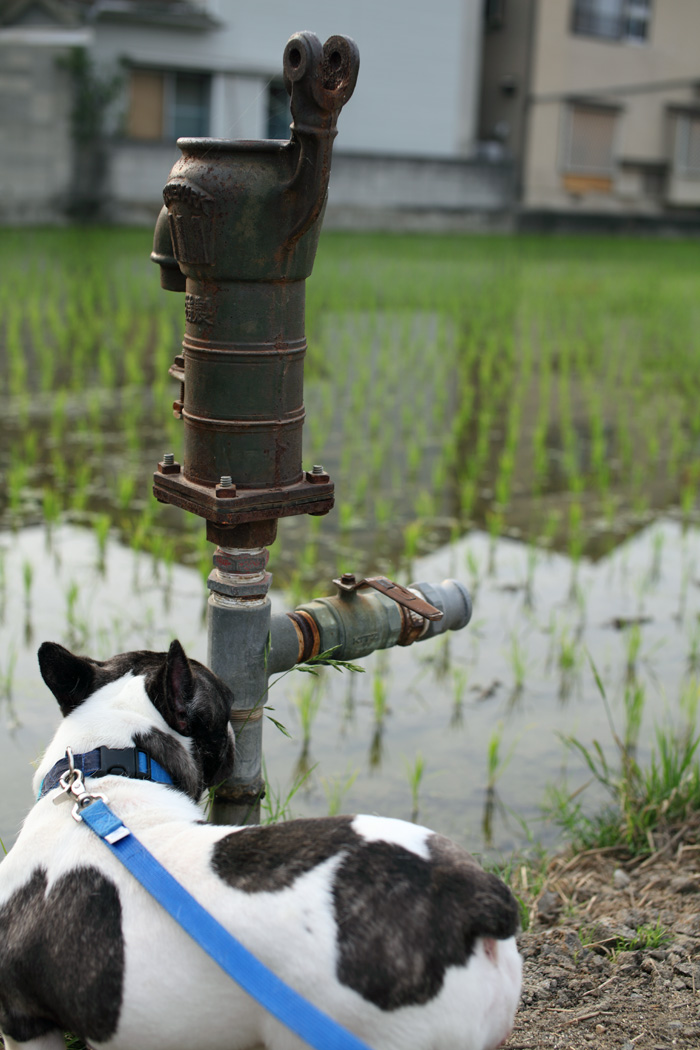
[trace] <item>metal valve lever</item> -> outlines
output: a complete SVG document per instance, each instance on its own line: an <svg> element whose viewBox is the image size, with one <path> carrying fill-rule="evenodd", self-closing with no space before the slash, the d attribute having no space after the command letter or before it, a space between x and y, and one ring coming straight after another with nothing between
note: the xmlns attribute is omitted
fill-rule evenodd
<svg viewBox="0 0 700 1050"><path fill-rule="evenodd" d="M339 578L333 580L341 592L351 593L365 586L371 587L390 598L398 604L428 620L433 621L442 620L443 612L432 605L414 591L408 589L394 582L383 576L364 578L358 581L352 573L345 573Z"/></svg>

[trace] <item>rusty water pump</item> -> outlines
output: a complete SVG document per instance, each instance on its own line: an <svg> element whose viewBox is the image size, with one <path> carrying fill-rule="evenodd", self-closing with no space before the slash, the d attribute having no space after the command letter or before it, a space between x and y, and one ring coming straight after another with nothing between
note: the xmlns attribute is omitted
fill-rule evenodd
<svg viewBox="0 0 700 1050"><path fill-rule="evenodd" d="M290 141L230 141L211 139L179 139L182 157L173 168L163 193L165 204L157 223L152 259L160 265L163 288L185 292L186 327L182 351L169 371L182 383L173 411L184 423L183 464L166 454L153 478L156 498L206 518L208 539L217 545L209 578L208 664L233 690L232 722L236 733L236 759L233 777L218 788L212 819L232 824L257 819L262 792L262 717L269 676L330 650L344 660L397 644L403 645L466 625L472 613L467 591L456 581L400 587L382 576L359 580L347 573L337 580L338 595L310 602L291 613L271 617L267 547L275 540L278 518L302 513L325 514L333 507L333 484L322 467L302 468L303 366L305 351L305 280L312 271L326 199L338 113L354 91L359 65L359 54L353 40L334 35L323 46L311 32L292 35L284 50L283 67L293 116Z"/></svg>
<svg viewBox="0 0 700 1050"><path fill-rule="evenodd" d="M333 505L333 485L324 471L306 472L302 469L303 371L305 351L305 280L312 271L325 206L338 113L354 91L360 58L353 40L334 35L322 46L314 34L302 31L287 41L283 61L285 83L291 97L291 140L234 141L211 139L179 139L182 157L173 168L163 193L165 204L157 224L152 259L160 264L163 288L185 292L186 327L182 350L171 371L183 384L173 411L184 422L184 462L160 464L154 483L155 497L206 518L208 538L221 545L250 547L271 543L279 517L303 513L326 514Z"/></svg>

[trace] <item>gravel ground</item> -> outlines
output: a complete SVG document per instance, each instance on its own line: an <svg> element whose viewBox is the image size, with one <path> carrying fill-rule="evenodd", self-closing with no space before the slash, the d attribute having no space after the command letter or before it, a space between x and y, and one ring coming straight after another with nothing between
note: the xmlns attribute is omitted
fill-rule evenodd
<svg viewBox="0 0 700 1050"><path fill-rule="evenodd" d="M686 826L653 836L654 852L643 859L614 848L557 856L548 865L545 883L533 897L527 886L533 875L523 868L513 874L513 887L530 906L531 926L518 940L524 963L523 995L512 1035L505 1046L511 1050L550 1048L578 1050L584 1047L654 1050L700 1046L700 825ZM638 948L633 942L651 928L663 927L663 942Z"/></svg>

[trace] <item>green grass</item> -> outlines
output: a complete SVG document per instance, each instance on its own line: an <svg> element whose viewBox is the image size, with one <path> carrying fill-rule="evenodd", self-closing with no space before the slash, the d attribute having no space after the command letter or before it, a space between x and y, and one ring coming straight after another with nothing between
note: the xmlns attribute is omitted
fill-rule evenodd
<svg viewBox="0 0 700 1050"><path fill-rule="evenodd" d="M674 936L658 919L654 924L648 923L639 926L630 937L618 937L612 945L607 941L601 944L599 940L598 928L595 924L580 926L578 934L582 947L597 947L610 955L613 960L622 952L658 949L672 942Z"/></svg>
<svg viewBox="0 0 700 1050"><path fill-rule="evenodd" d="M275 568L278 583L295 579L301 597L314 593L318 580L337 568L339 551L359 572L377 563L407 569L414 557L477 524L497 535L517 527L525 538L554 545L574 557L601 553L616 541L615 529L649 510L672 506L694 517L698 484L700 306L693 278L695 243L575 238L324 234L307 290L307 329L305 463L323 462L336 482L338 508L317 532L308 519L293 530L281 525ZM166 448L181 456L183 426L172 418L171 404L176 388L166 372L181 342L183 297L162 291L149 257L151 231L103 229L3 231L0 253L5 278L0 294L0 381L8 392L0 452L0 469L8 481L0 497L0 522L18 525L32 520L94 522L100 538L106 523L126 540L150 549L164 533L172 539L174 558L200 564L201 521L158 504L142 522L150 498L149 477ZM615 508L608 532L597 526Z"/></svg>
<svg viewBox="0 0 700 1050"><path fill-rule="evenodd" d="M661 829L672 828L697 818L700 813L700 732L697 726L697 693L679 705L685 717L681 723L656 727L649 757L644 763L635 756L642 714L643 695L627 686L624 695L625 728L621 735L614 725L606 692L599 674L591 660L594 677L609 720L611 741L593 740L587 743L572 735L562 736L565 746L582 760L590 775L588 783L571 794L562 786L551 786L546 809L572 843L574 851L620 845L638 856L654 850L654 834ZM609 802L591 811L585 802L586 790L593 782L607 792Z"/></svg>

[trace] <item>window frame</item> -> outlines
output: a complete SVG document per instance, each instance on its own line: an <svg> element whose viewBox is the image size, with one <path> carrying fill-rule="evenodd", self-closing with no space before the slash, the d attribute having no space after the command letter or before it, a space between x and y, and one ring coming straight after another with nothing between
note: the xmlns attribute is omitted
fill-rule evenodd
<svg viewBox="0 0 700 1050"><path fill-rule="evenodd" d="M130 75L136 72L158 75L162 82L162 111L161 128L159 134L150 136L135 136L130 131L131 115L131 108L134 103L133 95L129 94L129 103L125 124L125 137L132 142L174 142L179 137L208 137L211 133L212 107L212 91L213 77L211 72L195 68L177 68L140 65L133 64L130 69ZM178 76L202 78L206 86L206 98L204 106L204 129L199 136L182 135L176 130L175 123L177 114L176 97ZM129 91L131 91L131 80L129 80Z"/></svg>
<svg viewBox="0 0 700 1050"><path fill-rule="evenodd" d="M563 175L588 177L614 180L618 168L617 145L619 138L620 117L622 110L621 106L605 104L592 100L572 98L566 101L564 109L564 133L561 137L560 170ZM571 159L574 129L574 117L576 109L591 111L610 116L613 120L609 168L592 167L588 168L573 164Z"/></svg>
<svg viewBox="0 0 700 1050"><path fill-rule="evenodd" d="M604 17L595 11L596 0L572 0L570 24L570 32L574 35L605 43L620 44L633 44L645 47L650 42L653 11L653 0L618 0L619 14L608 17L616 22L616 32L604 32L596 31L593 25L595 19ZM645 25L645 34L642 36L629 30L632 22ZM583 28L580 19L585 21L587 15L591 21L588 28Z"/></svg>
<svg viewBox="0 0 700 1050"><path fill-rule="evenodd" d="M691 124L697 124L697 133L700 137L700 111L678 110L673 113L675 120L673 143L673 171L676 176L685 180L700 180L700 156L699 156L697 168L688 164L690 147Z"/></svg>

